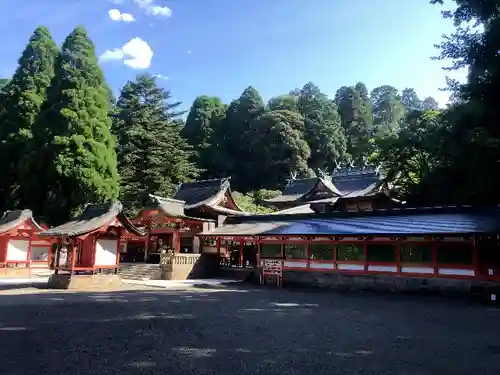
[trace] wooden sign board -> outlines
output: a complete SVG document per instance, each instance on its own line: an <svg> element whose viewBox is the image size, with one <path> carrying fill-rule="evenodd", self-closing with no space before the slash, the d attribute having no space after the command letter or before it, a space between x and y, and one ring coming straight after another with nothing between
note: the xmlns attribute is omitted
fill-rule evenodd
<svg viewBox="0 0 500 375"><path fill-rule="evenodd" d="M274 275L281 276L282 274L282 260L273 260L265 259L267 260L263 260L262 269L263 274L266 275Z"/></svg>

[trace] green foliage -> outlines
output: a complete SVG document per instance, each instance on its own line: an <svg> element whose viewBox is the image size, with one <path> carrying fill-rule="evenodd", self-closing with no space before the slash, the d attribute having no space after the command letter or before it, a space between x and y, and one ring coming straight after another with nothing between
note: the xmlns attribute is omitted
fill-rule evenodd
<svg viewBox="0 0 500 375"><path fill-rule="evenodd" d="M171 196L179 183L193 180L198 176L199 170L190 160L194 153L180 134L179 117L180 113L176 111L180 103L170 103L171 97L169 92L157 86L155 78L149 75L142 75L137 77L135 82L130 81L125 84L117 104L117 112L114 129L118 142L117 152L118 156L119 170L121 177L121 198L129 212L137 212L148 194L153 194L163 196Z"/></svg>
<svg viewBox="0 0 500 375"><path fill-rule="evenodd" d="M261 214L271 213L275 211L270 208L265 207L258 204L259 200L257 199L266 195L267 194L260 191L250 192L246 194L241 193L236 191L232 192L232 193L235 200L238 206L245 212L249 212ZM280 194L278 191L276 195Z"/></svg>
<svg viewBox="0 0 500 375"><path fill-rule="evenodd" d="M223 167L224 162L220 156L219 148L224 141L223 127L227 112L227 106L218 97L198 96L195 100L190 110L183 129L181 133L188 143L193 146L196 153L195 161L200 168L204 170L202 178L221 177L226 173Z"/></svg>
<svg viewBox="0 0 500 375"><path fill-rule="evenodd" d="M307 173L308 167L307 161L310 156L310 150L308 145L304 138L304 133L305 129L304 118L299 114L295 112L284 110L276 110L267 112L255 119L252 123L250 131L252 135L249 139L251 143L251 147L254 152L250 170L261 175L260 184L271 188L278 188L284 185L291 172L297 172L303 175Z"/></svg>
<svg viewBox="0 0 500 375"><path fill-rule="evenodd" d="M232 182L236 189L251 190L254 185L255 180L252 175L251 171L244 171L249 165L253 163L254 158L259 151L250 149L249 141L254 134L249 134L253 120L260 116L265 110L265 106L261 96L255 88L250 86L245 89L240 97L232 102L228 108L226 120L221 130L223 134L223 146L221 150L224 154L223 160L226 160L227 166L226 170L233 176Z"/></svg>
<svg viewBox="0 0 500 375"><path fill-rule="evenodd" d="M349 87L345 86L340 88L336 94L335 99L341 119L342 126L346 134L347 146L347 151L350 155L352 159L358 162L372 151L372 146L369 141L373 134L373 124L371 103L368 98L366 92L366 88L363 83L359 83L354 87Z"/></svg>
<svg viewBox="0 0 500 375"><path fill-rule="evenodd" d="M3 199L0 206L3 210L18 205L20 197L19 174L18 166L21 162L22 157L28 150L29 143L32 138L32 129L38 117L40 109L46 98L46 91L54 75L54 64L58 53L58 49L47 28L40 25L34 32L29 41L18 62L18 66L11 80L2 79L2 94L0 98L1 102L0 106L3 110L0 116L1 125L0 130L0 167L4 173L0 183L0 195Z"/></svg>
<svg viewBox="0 0 500 375"><path fill-rule="evenodd" d="M305 138L311 150L311 157L309 161L309 165L312 169L323 168L333 169L335 165L335 160L345 160L347 157L347 143L344 130L341 125L341 120L336 105L313 83L309 82L301 89L298 101L298 108L305 120Z"/></svg>
<svg viewBox="0 0 500 375"><path fill-rule="evenodd" d="M269 111L282 110L287 110L297 112L298 110L298 103L299 95L282 95L277 97L270 99L267 106Z"/></svg>
<svg viewBox="0 0 500 375"><path fill-rule="evenodd" d="M25 200L42 212L49 222L62 222L81 210L84 205L90 202L104 202L118 197L118 180L115 149L115 143L110 131L111 123L109 116L109 89L105 83L103 73L98 65L94 47L84 28L79 26L65 40L55 65L55 75L48 90L47 100L33 130L35 136L34 149L26 163L23 187Z"/></svg>

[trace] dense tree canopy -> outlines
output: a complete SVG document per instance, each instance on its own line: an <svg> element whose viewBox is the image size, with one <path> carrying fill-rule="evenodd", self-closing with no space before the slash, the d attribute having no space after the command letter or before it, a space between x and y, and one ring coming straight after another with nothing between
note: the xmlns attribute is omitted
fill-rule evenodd
<svg viewBox="0 0 500 375"><path fill-rule="evenodd" d="M83 28L79 27L66 38L60 53L45 27L39 27L28 42L13 76L0 79L0 151L4 177L0 185L0 209L29 208L52 223L60 222L89 202L99 202L120 196L131 211L139 208L146 194L171 195L178 183L194 179L231 176L233 188L241 192L238 199L254 211L265 212L254 203L284 187L290 174L308 176L317 173L330 173L337 163L367 160L381 164L386 175L395 182L404 199L412 205L483 203L498 203L500 184L494 177L500 172L500 128L497 124L500 117L497 94L500 90L500 8L496 1L460 0L452 10L442 14L455 22L456 32L443 38L437 59L451 61L450 69L468 67L468 81L462 84L449 80L452 102L443 110L432 96L420 98L413 87L397 88L387 83L368 89L362 81L339 87L319 87L311 82L269 99L267 105L256 88L250 85L228 105L216 96L216 91L197 96L184 121L179 103L172 102L169 90L159 88L153 76L143 75L125 85L117 102L97 63L93 45ZM336 92L335 97L330 97L324 92ZM442 1L430 0L435 5Z"/></svg>
<svg viewBox="0 0 500 375"><path fill-rule="evenodd" d="M49 88L47 98L33 131L35 139L34 149L26 163L28 167L22 187L24 191L23 197L27 203L36 197L38 201L32 202L30 206L40 208L49 221L63 221L79 211L89 202L101 202L118 197L118 179L114 138L111 134L111 120L109 116L109 89L105 82L103 73L98 65L94 47L84 28L79 26L66 39L55 63L55 75Z"/></svg>
<svg viewBox="0 0 500 375"><path fill-rule="evenodd" d="M118 141L117 148L119 172L121 177L121 198L128 210L137 213L148 194L153 194L163 196L169 196L173 194L177 185L197 177L199 170L190 160L194 153L189 150L187 143L180 135L180 128L176 121L180 114L177 109L180 103L171 102L171 96L169 92L157 86L155 78L149 75L140 75L135 82L127 82L122 90L117 106L114 130Z"/></svg>
<svg viewBox="0 0 500 375"><path fill-rule="evenodd" d="M3 94L0 97L0 107L8 110L0 114L0 165L3 175L0 181L0 195L2 199L0 206L3 210L19 204L20 193L19 188L19 166L22 160L22 155L27 152L28 144L32 138L33 127L38 117L42 105L46 99L46 91L49 86L54 75L54 65L58 52L58 48L52 38L48 29L44 27L38 27L34 32L29 41L18 62L18 66L11 80L5 79L1 80Z"/></svg>

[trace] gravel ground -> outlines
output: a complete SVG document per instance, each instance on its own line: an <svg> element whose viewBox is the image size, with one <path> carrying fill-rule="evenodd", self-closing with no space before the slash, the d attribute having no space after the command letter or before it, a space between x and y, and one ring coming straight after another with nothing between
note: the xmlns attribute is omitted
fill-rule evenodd
<svg viewBox="0 0 500 375"><path fill-rule="evenodd" d="M234 375L245 374L398 374L451 374L500 374L500 309L436 297L424 297L368 294L339 294L327 292L262 289L240 285L219 289L193 288L179 291L141 290L106 293L88 293L46 292L34 289L24 293L0 293L0 374L36 375L157 374L167 375L200 374Z"/></svg>

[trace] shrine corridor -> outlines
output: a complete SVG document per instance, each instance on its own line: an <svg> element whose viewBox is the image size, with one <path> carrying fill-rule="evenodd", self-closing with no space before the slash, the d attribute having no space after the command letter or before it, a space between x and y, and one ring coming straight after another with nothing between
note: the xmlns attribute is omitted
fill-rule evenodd
<svg viewBox="0 0 500 375"><path fill-rule="evenodd" d="M222 290L206 289L175 291L142 291L106 293L77 293L32 291L37 294L0 293L0 375L77 374L83 375L108 374L215 374L224 375L247 374L436 374L500 374L500 309L441 297L364 294L341 294L325 292L247 288L241 285Z"/></svg>

